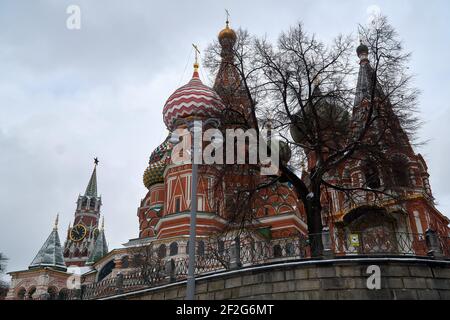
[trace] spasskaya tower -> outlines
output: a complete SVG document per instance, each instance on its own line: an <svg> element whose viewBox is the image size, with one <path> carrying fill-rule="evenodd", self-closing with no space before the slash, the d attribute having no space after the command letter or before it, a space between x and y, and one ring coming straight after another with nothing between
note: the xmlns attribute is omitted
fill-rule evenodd
<svg viewBox="0 0 450 320"><path fill-rule="evenodd" d="M77 204L72 228L69 224L67 235L64 247L64 259L67 266L75 265L78 266L84 266L88 261L90 256L94 250L95 241L98 237L100 232L99 228L100 212L100 208L102 204L101 198L97 193L97 167L99 162L96 157L94 160L94 168L92 173L84 195L78 195Z"/></svg>

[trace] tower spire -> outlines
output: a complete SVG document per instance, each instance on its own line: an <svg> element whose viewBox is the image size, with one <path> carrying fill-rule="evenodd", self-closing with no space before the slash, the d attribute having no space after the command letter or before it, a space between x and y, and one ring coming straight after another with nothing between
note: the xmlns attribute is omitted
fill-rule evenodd
<svg viewBox="0 0 450 320"><path fill-rule="evenodd" d="M97 184L96 169L99 162L98 157L94 158L94 168L90 179L85 192L85 196L97 197Z"/></svg>
<svg viewBox="0 0 450 320"><path fill-rule="evenodd" d="M66 271L66 266L64 260L63 254L57 229L58 215L55 221L55 225L52 231L48 237L29 266L29 269L44 267L47 267Z"/></svg>
<svg viewBox="0 0 450 320"><path fill-rule="evenodd" d="M58 228L59 214L60 213L57 213L55 221L53 230L57 230Z"/></svg>

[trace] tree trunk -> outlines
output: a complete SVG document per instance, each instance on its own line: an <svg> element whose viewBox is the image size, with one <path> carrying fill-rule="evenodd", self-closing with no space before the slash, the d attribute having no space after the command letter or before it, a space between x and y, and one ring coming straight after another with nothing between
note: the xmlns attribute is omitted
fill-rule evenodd
<svg viewBox="0 0 450 320"><path fill-rule="evenodd" d="M322 234L322 229L321 208L320 201L314 199L317 197L315 195L312 199L308 199L306 208L308 232L309 239L310 243L311 253L311 257L318 257L322 256L323 251Z"/></svg>

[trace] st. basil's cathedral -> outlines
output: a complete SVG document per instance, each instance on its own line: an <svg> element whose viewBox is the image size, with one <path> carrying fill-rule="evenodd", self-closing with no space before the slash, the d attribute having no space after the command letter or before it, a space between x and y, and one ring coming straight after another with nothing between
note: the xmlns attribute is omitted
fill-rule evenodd
<svg viewBox="0 0 450 320"><path fill-rule="evenodd" d="M102 200L97 193L97 160L85 191L77 200L73 222L68 228L64 243L60 242L57 219L50 234L26 270L11 272L12 280L7 299L66 299L69 294L68 284L72 282L74 270L78 270L80 285L94 288L101 283L136 271L136 248L151 246L161 262L180 261L187 258L190 223L192 164L171 162L173 146L169 135L151 154L143 176L143 183L148 190L138 206L139 237L128 241L122 248L108 250L106 234L101 219ZM400 150L391 149L386 151L394 155L397 163L392 176L402 197L401 203L387 198L378 199L375 206L372 193L360 192L356 201L349 203L344 192L331 189L324 191L322 225L332 243L327 248L337 254L355 254L364 249L364 244L369 243L373 234L389 234L389 241L385 241L383 251L390 252L389 243L400 242L399 235L418 235L413 237L408 236L408 247L404 254L419 255L424 254L425 233L430 229L439 237L450 237L449 220L435 207L425 160L415 152L407 140L407 147ZM221 189L216 187L216 169L211 165L198 165L197 215L196 233L197 241L197 255L205 255L212 238L217 238L223 249L227 241L238 242L241 247L262 241L269 243L273 257L281 259L293 255L294 249L289 239L308 237L306 215L301 202L289 182L278 182L258 191L251 210L254 218L244 239L230 225L230 214L227 202L234 189L262 178L248 170L236 170L224 178ZM222 59L212 89L201 82L196 60L191 81L175 90L162 109L164 123L170 132L186 127L186 120L215 118L229 108L244 117L248 113L249 105L238 74L233 65L234 55L232 50L237 36L228 23L218 36ZM348 116L348 128L356 128L360 119L359 114L367 105L372 70L368 57L368 48L362 43L357 50L360 64L353 110ZM326 178L331 184L337 181L356 188L365 185L369 176L374 189L386 182L382 176L367 172L370 168L362 161L350 160ZM307 153L307 166L302 170L310 170L314 164L315 154ZM290 133L295 142L301 141L301 135L293 128ZM408 139L398 123L398 139ZM282 161L289 161L289 152L284 152ZM296 257L308 258L308 252L304 251ZM362 237L355 240L357 233Z"/></svg>

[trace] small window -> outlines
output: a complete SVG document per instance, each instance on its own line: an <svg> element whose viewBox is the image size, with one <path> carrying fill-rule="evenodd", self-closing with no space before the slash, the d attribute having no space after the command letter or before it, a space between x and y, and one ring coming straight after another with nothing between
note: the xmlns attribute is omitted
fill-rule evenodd
<svg viewBox="0 0 450 320"><path fill-rule="evenodd" d="M420 218L420 216L418 211L414 211L414 214L415 222L418 234L421 235L423 234L423 229L422 224Z"/></svg>
<svg viewBox="0 0 450 320"><path fill-rule="evenodd" d="M22 287L23 288L20 288L17 294L17 299L20 300L24 300L25 298L26 293L26 289Z"/></svg>
<svg viewBox="0 0 450 320"><path fill-rule="evenodd" d="M58 291L55 287L51 286L53 287L48 287L47 291L48 295L48 299L51 300L57 300L58 296Z"/></svg>
<svg viewBox="0 0 450 320"><path fill-rule="evenodd" d="M27 298L31 300L32 299L34 298L34 295L36 291L36 286L35 288L34 286L30 288L27 293Z"/></svg>
<svg viewBox="0 0 450 320"><path fill-rule="evenodd" d="M90 202L89 205L90 209L95 209L96 201L93 197L91 200L90 198Z"/></svg>
<svg viewBox="0 0 450 320"><path fill-rule="evenodd" d="M175 200L175 213L179 213L181 210L181 200L178 196Z"/></svg>
<svg viewBox="0 0 450 320"><path fill-rule="evenodd" d="M58 300L68 300L69 296L68 289L64 288L62 288L59 292L58 296Z"/></svg>
<svg viewBox="0 0 450 320"><path fill-rule="evenodd" d="M269 215L269 208L268 207L264 207L264 215L267 216Z"/></svg>
<svg viewBox="0 0 450 320"><path fill-rule="evenodd" d="M137 254L133 256L133 260L132 263L134 267L138 267L142 266L144 262L144 258L142 254Z"/></svg>
<svg viewBox="0 0 450 320"><path fill-rule="evenodd" d="M170 256L173 256L178 254L178 243L176 242L172 242L170 245Z"/></svg>
<svg viewBox="0 0 450 320"><path fill-rule="evenodd" d="M161 244L159 247L158 252L158 257L160 258L164 258L166 255L166 248L165 244Z"/></svg>
<svg viewBox="0 0 450 320"><path fill-rule="evenodd" d="M197 211L204 211L204 197L202 196L198 196L197 201Z"/></svg>
<svg viewBox="0 0 450 320"><path fill-rule="evenodd" d="M380 188L381 184L380 182L379 171L375 163L374 162L369 160L365 163L363 171L364 171L364 176L366 185L368 188L375 189Z"/></svg>
<svg viewBox="0 0 450 320"><path fill-rule="evenodd" d="M121 260L122 268L128 268L129 266L129 260L128 256L124 256Z"/></svg>
<svg viewBox="0 0 450 320"><path fill-rule="evenodd" d="M409 168L407 159L399 155L398 156L394 156L392 159L392 177L394 186L403 187L408 187L409 185L409 176L408 172Z"/></svg>

